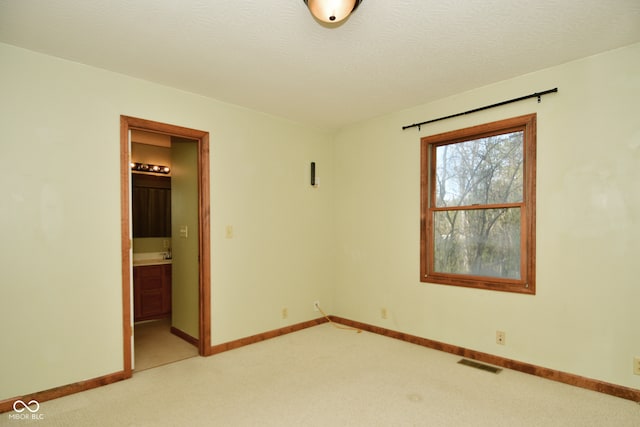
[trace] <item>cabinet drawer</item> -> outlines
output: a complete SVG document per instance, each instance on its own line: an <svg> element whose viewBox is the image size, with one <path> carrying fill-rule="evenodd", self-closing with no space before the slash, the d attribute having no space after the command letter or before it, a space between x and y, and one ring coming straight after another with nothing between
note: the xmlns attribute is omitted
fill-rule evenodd
<svg viewBox="0 0 640 427"><path fill-rule="evenodd" d="M140 314L141 317L153 316L163 312L163 306L164 300L163 296L161 292L157 292L155 293L149 293L141 295Z"/></svg>
<svg viewBox="0 0 640 427"><path fill-rule="evenodd" d="M134 281L133 285L134 303L134 320L138 321L164 317L170 314L171 310L171 264L163 264L161 265L151 265L134 267Z"/></svg>
<svg viewBox="0 0 640 427"><path fill-rule="evenodd" d="M138 273L134 278L138 287L142 291L155 290L163 288L164 272L163 265L151 265L153 266L135 267L138 269Z"/></svg>

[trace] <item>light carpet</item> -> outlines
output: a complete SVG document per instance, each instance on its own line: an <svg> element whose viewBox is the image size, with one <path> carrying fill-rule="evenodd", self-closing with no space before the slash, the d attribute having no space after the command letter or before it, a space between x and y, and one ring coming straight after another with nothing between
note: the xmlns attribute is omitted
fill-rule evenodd
<svg viewBox="0 0 640 427"><path fill-rule="evenodd" d="M371 333L340 330L325 324L206 358L196 357L134 374L132 379L42 403L40 409L44 419L32 423L44 426L364 426L559 426L636 427L640 425L640 407L637 403L506 369L495 374L458 364L459 357ZM0 414L0 424L16 426L18 422L8 422L6 414Z"/></svg>

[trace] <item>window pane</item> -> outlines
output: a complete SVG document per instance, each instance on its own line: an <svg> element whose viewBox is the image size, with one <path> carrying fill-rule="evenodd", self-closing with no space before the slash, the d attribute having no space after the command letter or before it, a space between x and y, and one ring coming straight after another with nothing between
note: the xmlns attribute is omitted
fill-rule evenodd
<svg viewBox="0 0 640 427"><path fill-rule="evenodd" d="M520 208L505 208L501 209L487 209L440 211L434 213L434 271L440 273L466 274L471 275L515 279L521 279L520 264Z"/></svg>
<svg viewBox="0 0 640 427"><path fill-rule="evenodd" d="M436 151L436 207L463 206L521 202L523 197L523 132L519 131L457 143L437 146Z"/></svg>

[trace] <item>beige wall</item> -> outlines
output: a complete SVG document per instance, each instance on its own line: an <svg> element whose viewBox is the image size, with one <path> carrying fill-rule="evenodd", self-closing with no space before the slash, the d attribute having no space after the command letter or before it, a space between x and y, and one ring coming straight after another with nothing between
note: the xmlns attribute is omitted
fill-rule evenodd
<svg viewBox="0 0 640 427"><path fill-rule="evenodd" d="M332 148L330 135L299 124L174 89L9 46L0 43L0 117L1 141L0 170L3 191L0 207L0 281L0 335L3 341L0 368L0 400L117 372L123 369L121 275L119 121L121 114L193 128L210 132L211 164L211 261L212 287L212 345L315 318L312 301L320 299L330 311L333 279L332 260ZM307 169L309 161L316 160L324 174L321 188L313 189L308 186ZM225 239L225 225L234 225L234 239ZM289 318L281 319L281 308L288 307Z"/></svg>
<svg viewBox="0 0 640 427"><path fill-rule="evenodd" d="M142 143L136 143L132 138L130 157L131 162L138 162L171 167L171 147L163 147L155 145L151 145Z"/></svg>
<svg viewBox="0 0 640 427"><path fill-rule="evenodd" d="M171 161L174 169L171 183L172 243L172 325L182 331L197 339L199 335L199 267L198 260L199 252L198 229L198 141L191 142L173 142L171 150ZM186 233L180 232L186 228Z"/></svg>
<svg viewBox="0 0 640 427"><path fill-rule="evenodd" d="M135 253L164 252L166 252L166 248L171 246L171 237L151 237L147 238L132 238L132 252Z"/></svg>
<svg viewBox="0 0 640 427"><path fill-rule="evenodd" d="M640 355L640 221L640 124L638 104L640 97L640 45L636 45L502 82L353 126L340 132L335 145L337 260L334 314L447 343L639 389L640 377L632 374L632 357ZM537 295L531 296L419 283L419 137L533 112L538 113L537 166ZM540 104L533 99L402 132L402 126L455 113L558 86L559 93L545 96ZM496 329L506 331L506 346L495 344ZM388 320L381 319L381 308L388 309Z"/></svg>

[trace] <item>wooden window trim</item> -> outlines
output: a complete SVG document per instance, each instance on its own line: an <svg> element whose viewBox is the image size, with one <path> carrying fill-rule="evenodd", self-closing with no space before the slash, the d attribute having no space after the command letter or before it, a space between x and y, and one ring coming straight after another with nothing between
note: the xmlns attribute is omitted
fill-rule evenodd
<svg viewBox="0 0 640 427"><path fill-rule="evenodd" d="M536 115L535 113L421 138L421 196L420 209L421 213L420 248L420 281L424 282L491 290L503 291L534 295L536 291L535 269L536 263L536 206ZM436 146L486 137L520 130L524 131L523 164L523 203L510 203L484 206L506 207L521 206L521 280L457 274L439 273L433 271L433 251L428 249L433 247L433 213L443 208L430 207L430 200L435 200L435 185L431 186L431 181L435 175L435 162L430 162L430 156L434 155Z"/></svg>

